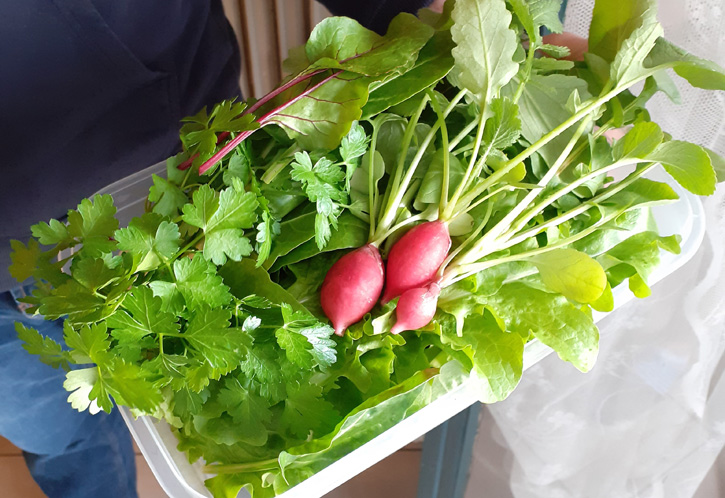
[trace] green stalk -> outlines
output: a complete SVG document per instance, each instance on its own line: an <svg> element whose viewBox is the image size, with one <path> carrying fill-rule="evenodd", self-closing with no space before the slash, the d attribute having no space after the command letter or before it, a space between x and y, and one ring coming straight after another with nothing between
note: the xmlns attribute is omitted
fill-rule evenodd
<svg viewBox="0 0 725 498"><path fill-rule="evenodd" d="M452 260L472 242L484 229L489 220L493 210L493 203L488 203L486 214L477 227L460 245L450 252L439 268L437 274L440 278L444 274L445 270Z"/></svg>
<svg viewBox="0 0 725 498"><path fill-rule="evenodd" d="M601 106L634 84L647 78L659 70L669 67L672 64L664 64L652 69L642 76L635 78L624 85L620 85L604 94L592 102L580 109L573 115L516 156L505 163L503 167L494 173L483 182L488 186L494 184L502 178L508 173L517 165L527 159L532 155L584 117L589 115L594 112Z"/></svg>
<svg viewBox="0 0 725 498"><path fill-rule="evenodd" d="M378 224L378 231L383 230L387 230L395 220L397 209L407 189L419 163L426 149L435 136L440 125L437 122L430 130L420 145L418 151L412 160L404 178L395 188L389 191L394 193L389 196L388 202L385 210ZM451 101L444 111L444 116L448 116L455 106L466 94L466 90L461 90ZM400 170L400 162L396 176Z"/></svg>
<svg viewBox="0 0 725 498"><path fill-rule="evenodd" d="M518 187L511 185L504 185L499 187L491 192L481 197L471 204L467 204L465 201L468 196L464 196L461 200L461 205L468 206L456 212L452 215L452 219L453 219L462 214L467 213L495 195L503 191L508 190L514 190L518 188ZM475 196L471 199L471 200L475 199Z"/></svg>
<svg viewBox="0 0 725 498"><path fill-rule="evenodd" d="M449 219L452 210L451 206L455 207L464 190L469 187L468 183L476 166L476 161L478 157L478 152L480 148L487 119L486 113L487 99L484 99L482 104L474 146L470 160L464 176L455 191L448 205L448 209L440 214L443 220ZM490 151L490 145L483 156L484 160Z"/></svg>
<svg viewBox="0 0 725 498"><path fill-rule="evenodd" d="M406 128L403 138L401 149L395 171L395 175L393 179L386 190L384 201L386 207L386 211L389 209L392 192L397 192L402 178L407 153L420 117L428 102L429 96L426 94L419 105L415 112L411 117Z"/></svg>
<svg viewBox="0 0 725 498"><path fill-rule="evenodd" d="M540 193L542 189L533 189L508 213L472 247L470 251L461 258L459 264L464 265L470 263L484 256L480 251L488 245L491 246L488 253L493 252L499 249L494 243L505 232L512 222ZM578 140L590 122L592 116L588 116L579 126L573 136L556 161L538 183L539 186L546 186L559 171L560 166L567 157Z"/></svg>
<svg viewBox="0 0 725 498"><path fill-rule="evenodd" d="M416 215L410 217L400 222L370 241L370 245L371 244L377 247L387 238L398 230L412 223L416 222L420 220L427 220L434 219L438 216L436 211L433 215L429 214L426 214L426 210Z"/></svg>
<svg viewBox="0 0 725 498"><path fill-rule="evenodd" d="M440 125L443 148L443 175L441 189L441 194L439 204L439 213L443 213L445 211L448 201L450 164L449 141L447 126L445 121L445 117L442 113L439 105L435 98L431 95L431 103L434 110L438 117L438 122Z"/></svg>
<svg viewBox="0 0 725 498"><path fill-rule="evenodd" d="M532 33L527 33L529 36L529 48L524 68L522 72L523 76L520 81L513 99L514 104L518 102L523 92L525 85L530 78L531 72L533 65L536 49L538 48L538 44L533 41Z"/></svg>
<svg viewBox="0 0 725 498"><path fill-rule="evenodd" d="M592 172L580 178L551 194L547 197L524 212L519 220L512 227L508 232L514 233L524 228L526 224L545 208L563 196L590 180L609 172L624 166L636 164L648 161L641 159L631 159L629 160L621 160ZM597 196L586 202L589 202L600 197ZM620 181L617 185L624 183ZM629 185L628 182L625 186Z"/></svg>
<svg viewBox="0 0 725 498"><path fill-rule="evenodd" d="M196 245L199 241L203 239L205 234L203 230L201 230L201 233L197 236L173 256L170 261L176 260L178 257L182 255L188 250L192 247Z"/></svg>
<svg viewBox="0 0 725 498"><path fill-rule="evenodd" d="M460 142L478 125L478 121L472 121L466 125L463 130L456 135L451 141L449 145L449 151L453 151ZM473 147L471 145L466 147Z"/></svg>
<svg viewBox="0 0 725 498"><path fill-rule="evenodd" d="M578 206L549 220L542 224L533 227L508 240L501 249L511 247L547 229L561 224L579 215L596 206L602 201L623 190L641 176L657 164L653 162L630 175L625 179Z"/></svg>
<svg viewBox="0 0 725 498"><path fill-rule="evenodd" d="M376 203L375 195L376 191L374 177L375 172L374 169L374 157L376 149L376 144L378 135L379 127L374 125L370 144L368 165L369 171L368 179L369 195L369 216L370 220L369 239L372 239L375 232L376 210L375 202Z"/></svg>
<svg viewBox="0 0 725 498"><path fill-rule="evenodd" d="M443 276L440 283L441 287L446 287L486 269L505 263L524 260L547 252L567 246L589 235L599 229L602 225L619 216L620 212L616 212L604 217L596 223L581 232L550 245L521 253L478 263L470 263L458 266Z"/></svg>
<svg viewBox="0 0 725 498"><path fill-rule="evenodd" d="M265 173L261 176L260 180L267 184L271 183L284 168L289 165L290 161L280 161L283 157L293 156L295 152L299 152L301 149L295 142L292 146L276 156L273 161L273 166L265 171Z"/></svg>

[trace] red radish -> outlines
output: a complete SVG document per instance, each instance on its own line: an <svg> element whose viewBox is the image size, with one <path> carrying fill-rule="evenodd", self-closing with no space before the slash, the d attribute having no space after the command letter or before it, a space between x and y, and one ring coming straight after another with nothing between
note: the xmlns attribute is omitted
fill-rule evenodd
<svg viewBox="0 0 725 498"><path fill-rule="evenodd" d="M438 298L441 292L440 286L435 282L423 287L419 287L407 290L401 296L397 304L396 311L397 320L391 331L394 335L406 330L415 330L424 327L431 321L435 314L437 307Z"/></svg>
<svg viewBox="0 0 725 498"><path fill-rule="evenodd" d="M321 304L326 316L331 320L336 334L342 336L348 326L358 321L373 308L379 297L383 287L384 279L384 269L383 262L377 247L367 244L345 255L336 262L327 273L323 282L320 295Z"/></svg>
<svg viewBox="0 0 725 498"><path fill-rule="evenodd" d="M451 246L451 241L447 225L440 221L420 223L401 237L391 248L387 261L386 287L382 299L383 304L400 295L407 290L422 286L431 280L445 259Z"/></svg>

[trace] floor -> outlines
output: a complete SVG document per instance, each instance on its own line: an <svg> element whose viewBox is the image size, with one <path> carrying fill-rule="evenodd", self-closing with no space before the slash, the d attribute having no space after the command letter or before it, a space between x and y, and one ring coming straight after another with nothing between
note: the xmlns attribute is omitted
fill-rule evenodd
<svg viewBox="0 0 725 498"><path fill-rule="evenodd" d="M369 498L370 496L404 498L414 498L416 493L421 450L421 443L414 443L399 451L329 494L324 498ZM44 498L45 496L30 475L25 465L21 452L8 441L0 437L0 494L4 498ZM137 451L136 457L137 465L139 498L163 498L167 496L158 484L140 452Z"/></svg>

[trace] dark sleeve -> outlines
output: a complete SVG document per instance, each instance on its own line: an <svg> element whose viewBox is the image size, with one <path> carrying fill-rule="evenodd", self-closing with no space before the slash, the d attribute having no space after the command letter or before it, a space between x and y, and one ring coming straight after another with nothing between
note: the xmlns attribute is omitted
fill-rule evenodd
<svg viewBox="0 0 725 498"><path fill-rule="evenodd" d="M414 14L420 9L429 5L433 0L365 0L361 1L347 0L319 0L333 15L342 16L346 16L354 19L367 28L382 34L386 32L389 23L395 16L401 12L406 12Z"/></svg>

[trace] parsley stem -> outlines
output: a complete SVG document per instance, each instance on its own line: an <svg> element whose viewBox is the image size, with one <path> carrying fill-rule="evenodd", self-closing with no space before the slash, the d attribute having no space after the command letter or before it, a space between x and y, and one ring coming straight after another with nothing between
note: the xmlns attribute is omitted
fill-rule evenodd
<svg viewBox="0 0 725 498"><path fill-rule="evenodd" d="M188 180L190 176L191 172L193 168L189 167L190 168L187 168L185 175L182 182L179 187L179 189L183 191Z"/></svg>
<svg viewBox="0 0 725 498"><path fill-rule="evenodd" d="M192 247L196 245L200 240L204 238L205 234L203 231L179 251L175 254L172 260L176 260L177 258L185 253Z"/></svg>

